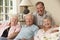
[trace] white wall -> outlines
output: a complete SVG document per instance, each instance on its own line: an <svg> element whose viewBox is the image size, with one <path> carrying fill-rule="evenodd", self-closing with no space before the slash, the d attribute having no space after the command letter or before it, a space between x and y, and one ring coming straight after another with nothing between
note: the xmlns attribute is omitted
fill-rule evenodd
<svg viewBox="0 0 60 40"><path fill-rule="evenodd" d="M36 4L36 2L40 1L44 2L47 12L48 11L51 13L56 22L56 23L60 25L60 0L30 0L34 2L31 3L34 5ZM29 8L32 13L35 9L35 7L31 7Z"/></svg>

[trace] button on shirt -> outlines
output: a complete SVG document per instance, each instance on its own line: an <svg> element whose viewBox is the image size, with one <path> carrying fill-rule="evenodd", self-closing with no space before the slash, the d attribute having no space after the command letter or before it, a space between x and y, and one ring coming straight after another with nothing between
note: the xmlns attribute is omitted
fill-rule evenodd
<svg viewBox="0 0 60 40"><path fill-rule="evenodd" d="M28 26L26 25L22 25L21 31L19 33L15 39L23 39L21 38L30 39L33 35L34 37L34 34L38 31L38 27L34 25Z"/></svg>

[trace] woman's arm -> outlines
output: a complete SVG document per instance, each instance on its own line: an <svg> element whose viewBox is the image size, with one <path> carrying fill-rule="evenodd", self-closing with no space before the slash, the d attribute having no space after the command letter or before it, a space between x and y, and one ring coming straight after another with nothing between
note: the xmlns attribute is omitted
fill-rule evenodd
<svg viewBox="0 0 60 40"><path fill-rule="evenodd" d="M15 38L20 31L21 29L21 27L20 22L13 31L12 29L10 32L10 33L9 33L7 38ZM13 33L11 33L11 32L12 32Z"/></svg>
<svg viewBox="0 0 60 40"><path fill-rule="evenodd" d="M22 29L19 27L17 28L13 31L13 32L8 34L8 38L15 38L20 31ZM12 30L11 29L11 31L12 31Z"/></svg>
<svg viewBox="0 0 60 40"><path fill-rule="evenodd" d="M12 39L16 37L19 32L12 32L14 33L10 33L7 38Z"/></svg>
<svg viewBox="0 0 60 40"><path fill-rule="evenodd" d="M59 32L59 27L55 27L57 28L53 28L51 32L51 33L58 32Z"/></svg>

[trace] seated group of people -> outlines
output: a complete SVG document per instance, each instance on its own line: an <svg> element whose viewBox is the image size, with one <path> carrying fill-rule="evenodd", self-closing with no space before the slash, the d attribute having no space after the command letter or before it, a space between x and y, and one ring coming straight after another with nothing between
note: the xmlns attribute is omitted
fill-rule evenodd
<svg viewBox="0 0 60 40"><path fill-rule="evenodd" d="M41 29L38 29L40 28L33 23L34 21L34 16L31 14L27 14L25 17L25 25L20 25L20 23L18 21L18 17L16 16L12 17L10 22L8 23L4 23L1 25L0 26L0 37L5 37L10 39L19 40L42 40L42 36L46 37L45 36L45 35L50 36L51 36L52 33L56 33L60 31L59 30L57 26L52 26L52 22L50 18L48 17L44 18L43 20L43 24Z"/></svg>
<svg viewBox="0 0 60 40"><path fill-rule="evenodd" d="M52 20L51 16L47 14L47 11L46 13L45 8L43 2L37 2L36 7L37 7L37 11L36 14L29 14L31 13L27 14L26 15L24 19L25 19L25 24L23 25L19 25L22 23L18 22L18 17L19 16L15 15L10 19L10 22L2 23L0 26L0 37L6 37L7 39L20 40L54 40L52 39L57 40L59 36L59 27L57 25L56 26Z"/></svg>

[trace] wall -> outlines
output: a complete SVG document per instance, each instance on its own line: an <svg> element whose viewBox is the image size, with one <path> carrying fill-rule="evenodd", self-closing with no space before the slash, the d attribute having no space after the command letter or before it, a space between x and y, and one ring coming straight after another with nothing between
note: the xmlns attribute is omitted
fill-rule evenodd
<svg viewBox="0 0 60 40"><path fill-rule="evenodd" d="M46 8L45 9L51 13L53 17L56 22L56 24L59 24L60 26L60 0L30 0L34 2L31 3L34 5L36 4L36 2L40 1L44 2ZM29 8L31 12L34 12L35 10L35 6Z"/></svg>

